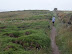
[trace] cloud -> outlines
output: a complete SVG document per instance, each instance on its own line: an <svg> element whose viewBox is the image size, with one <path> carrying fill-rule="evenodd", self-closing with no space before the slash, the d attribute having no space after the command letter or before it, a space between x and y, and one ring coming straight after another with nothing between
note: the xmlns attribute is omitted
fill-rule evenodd
<svg viewBox="0 0 72 54"><path fill-rule="evenodd" d="M0 9L11 10L18 10L31 9L44 9L53 10L53 8L57 7L59 9L67 10L71 10L72 9L71 5L72 5L71 1L72 3L72 0L0 0Z"/></svg>

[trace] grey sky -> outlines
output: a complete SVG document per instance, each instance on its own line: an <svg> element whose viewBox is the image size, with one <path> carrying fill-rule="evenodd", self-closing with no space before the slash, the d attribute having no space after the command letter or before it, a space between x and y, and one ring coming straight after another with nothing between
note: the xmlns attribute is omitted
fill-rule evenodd
<svg viewBox="0 0 72 54"><path fill-rule="evenodd" d="M59 9L60 10L72 10L71 4L72 6L72 0L0 0L0 10L25 10L32 9L32 10L36 9L40 9L53 10L54 7L55 9L55 7Z"/></svg>

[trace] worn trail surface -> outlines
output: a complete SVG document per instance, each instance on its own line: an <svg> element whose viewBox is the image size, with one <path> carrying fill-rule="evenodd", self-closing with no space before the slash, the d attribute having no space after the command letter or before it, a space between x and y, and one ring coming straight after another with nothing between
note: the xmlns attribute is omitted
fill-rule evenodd
<svg viewBox="0 0 72 54"><path fill-rule="evenodd" d="M57 46L55 40L56 34L56 30L54 26L53 25L51 32L51 37L50 35L51 40L51 44L52 50L52 54L60 54Z"/></svg>

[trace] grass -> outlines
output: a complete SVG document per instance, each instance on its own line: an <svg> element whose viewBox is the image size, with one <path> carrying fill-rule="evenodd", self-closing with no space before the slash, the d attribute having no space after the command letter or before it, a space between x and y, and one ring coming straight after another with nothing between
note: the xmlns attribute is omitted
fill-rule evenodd
<svg viewBox="0 0 72 54"><path fill-rule="evenodd" d="M52 15L53 17L52 12L48 11L44 11L42 10L40 11L24 11L14 12L2 13L0 14L1 18L0 19L1 19L0 26L1 24L0 29L0 54L17 54L15 53L20 54L45 54L43 53L49 54L47 53L51 54L51 48L50 43L51 43L50 39L49 35L50 37L50 27L51 27L49 22L50 22ZM3 16L4 13L4 18Z"/></svg>
<svg viewBox="0 0 72 54"><path fill-rule="evenodd" d="M65 18L66 20L66 22L64 24L61 20L57 19L56 23L57 23L56 27L57 29L57 33L58 33L56 38L56 42L59 48L61 54L72 54L72 26L70 25L68 25L67 21L67 19L68 21L70 16L66 16L69 18ZM63 17L62 19L64 19Z"/></svg>
<svg viewBox="0 0 72 54"><path fill-rule="evenodd" d="M71 48L72 44L71 45L72 41L72 36L71 32L65 31L59 32L59 35L57 37L57 45L58 45L60 50L62 54L71 54L72 52L72 46ZM62 34L62 32L63 32L63 33Z"/></svg>

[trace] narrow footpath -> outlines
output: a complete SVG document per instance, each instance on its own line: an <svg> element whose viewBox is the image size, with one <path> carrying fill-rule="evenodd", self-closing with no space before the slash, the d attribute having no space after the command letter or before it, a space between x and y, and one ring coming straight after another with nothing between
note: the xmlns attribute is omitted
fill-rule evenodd
<svg viewBox="0 0 72 54"><path fill-rule="evenodd" d="M53 25L51 32L51 37L50 35L51 40L51 44L52 50L52 54L60 54L57 46L55 41L56 33L56 29Z"/></svg>

